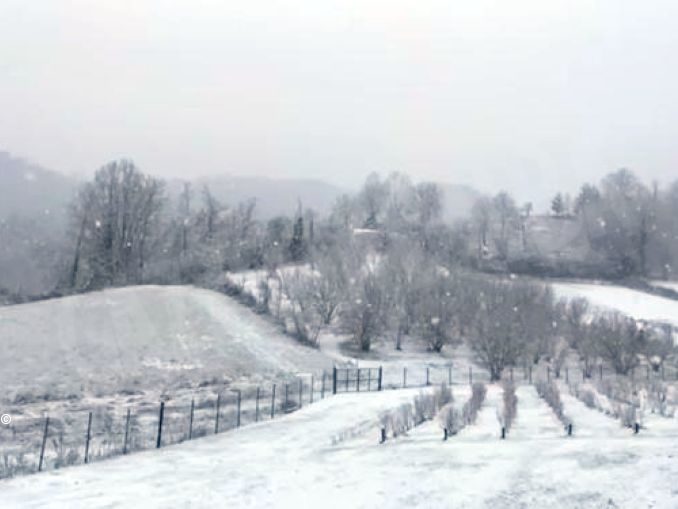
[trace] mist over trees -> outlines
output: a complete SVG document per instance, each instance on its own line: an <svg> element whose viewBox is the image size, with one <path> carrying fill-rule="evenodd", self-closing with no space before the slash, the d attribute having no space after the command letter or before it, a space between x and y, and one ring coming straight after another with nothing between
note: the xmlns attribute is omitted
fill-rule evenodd
<svg viewBox="0 0 678 509"><path fill-rule="evenodd" d="M370 175L356 194L340 196L324 217L300 202L289 214L264 220L258 216L256 200L223 204L207 185L195 187L185 182L175 200L168 196L165 183L142 172L131 160L107 163L80 190L70 206L68 232L60 248L50 252L56 290L62 294L135 284L194 284L242 296L248 292L227 282L224 274L256 269L261 275L256 294L246 297L258 312L268 313L303 343L317 347L324 330L342 331L363 352L385 344L396 350L408 350L417 344L437 353L465 343L496 381L507 368L547 362L558 376L568 354L577 354L588 377L602 361L619 373L629 373L643 358L656 370L675 353L669 334L619 315L595 313L585 300L557 301L546 284L531 282L514 276L516 265L529 275L536 275L553 260L550 253L534 249L536 232L565 223L586 245L575 258L559 257L560 270L570 264L576 272L583 264L596 275L615 274L619 277L670 277L678 258L676 214L678 210L678 182L664 189L656 185L650 189L625 169L610 175L597 186L585 184L574 200L560 192L552 199L550 216L536 216L530 203L520 205L506 192L478 199L469 216L452 224L443 221L444 199L439 185L413 181L406 174ZM0 236L12 225L6 222L0 225Z"/></svg>

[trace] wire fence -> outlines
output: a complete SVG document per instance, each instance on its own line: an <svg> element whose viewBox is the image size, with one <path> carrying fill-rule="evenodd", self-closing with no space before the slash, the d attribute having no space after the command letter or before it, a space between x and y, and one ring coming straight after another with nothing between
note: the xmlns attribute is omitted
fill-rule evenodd
<svg viewBox="0 0 678 509"><path fill-rule="evenodd" d="M11 422L0 425L0 478L60 468L70 465L95 462L108 458L166 446L223 432L262 421L271 420L338 393L424 387L443 384L454 385L492 382L489 371L470 365L440 364L418 364L414 365L390 365L368 368L336 368L331 372L305 375L264 386L219 391L207 390L165 398L161 401L143 401L121 406L108 405L80 411L65 411L43 416L13 415ZM615 379L620 376L607 366L599 365L587 369L574 365L567 365L556 370L548 364L506 368L501 378L519 384L531 384L539 380L559 380L568 383ZM674 365L655 370L648 366L640 366L624 377L637 383L678 382L678 370Z"/></svg>

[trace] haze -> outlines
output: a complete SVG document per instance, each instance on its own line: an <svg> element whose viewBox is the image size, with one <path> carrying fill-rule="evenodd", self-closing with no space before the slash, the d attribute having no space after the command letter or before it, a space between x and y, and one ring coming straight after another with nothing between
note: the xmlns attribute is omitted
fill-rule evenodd
<svg viewBox="0 0 678 509"><path fill-rule="evenodd" d="M676 176L675 127L678 123L678 74L673 61L678 53L678 4L670 1L492 1L310 0L221 2L217 1L51 1L0 0L0 147L63 172L87 174L114 157L131 156L144 171L167 177L223 174L313 177L355 188L369 171L404 171L418 178L469 184L485 192L505 188L522 200L539 201L559 189L572 190L620 167L628 167L645 179L666 181Z"/></svg>

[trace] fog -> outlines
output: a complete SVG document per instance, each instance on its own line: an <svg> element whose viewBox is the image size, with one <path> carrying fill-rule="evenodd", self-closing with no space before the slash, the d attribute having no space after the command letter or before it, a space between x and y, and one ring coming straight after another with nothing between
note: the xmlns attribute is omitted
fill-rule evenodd
<svg viewBox="0 0 678 509"><path fill-rule="evenodd" d="M313 177L356 188L369 171L403 171L418 178L469 184L483 191L509 190L520 200L542 201L558 189L572 190L620 167L628 167L645 180L667 180L676 176L674 142L678 121L678 74L671 62L678 52L678 4L669 1L637 2L615 0L587 1L441 1L311 0L226 2L138 0L109 2L0 0L0 147L60 171L87 175L113 157L131 156L146 171L165 177L222 174Z"/></svg>

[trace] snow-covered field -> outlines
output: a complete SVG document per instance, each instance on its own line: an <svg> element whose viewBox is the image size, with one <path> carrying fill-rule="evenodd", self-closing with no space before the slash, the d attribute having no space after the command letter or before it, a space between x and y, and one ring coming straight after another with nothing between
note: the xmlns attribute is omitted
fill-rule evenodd
<svg viewBox="0 0 678 509"><path fill-rule="evenodd" d="M518 417L506 441L500 441L496 409L502 389L492 385L476 423L444 443L439 423L431 421L410 431L408 436L378 444L378 413L412 399L417 390L386 391L379 393L337 395L281 419L153 452L118 458L89 467L78 467L0 482L3 507L159 507L422 507L487 508L510 507L601 508L673 508L678 507L678 422L674 419L658 431L635 436L620 427L618 422L588 408L571 396L563 395L567 413L575 422L575 436L568 439L556 418L530 385L518 388ZM454 388L458 402L468 395L468 388Z"/></svg>
<svg viewBox="0 0 678 509"><path fill-rule="evenodd" d="M242 383L267 381L300 370L308 371L330 369L333 362L318 351L303 347L277 329L270 323L228 297L212 291L189 287L167 287L143 286L110 290L22 305L0 307L0 337L2 341L0 352L0 384L3 388L0 398L13 400L18 392L30 399L89 396L194 387L201 383Z"/></svg>
<svg viewBox="0 0 678 509"><path fill-rule="evenodd" d="M654 286L667 289L676 292L678 292L678 282L674 281L653 281L650 283Z"/></svg>
<svg viewBox="0 0 678 509"><path fill-rule="evenodd" d="M678 328L678 301L658 296L624 287L607 284L581 283L570 283L552 282L551 284L557 296L569 299L583 297L589 300L592 305L602 309L614 309L634 318L643 320L670 323Z"/></svg>

